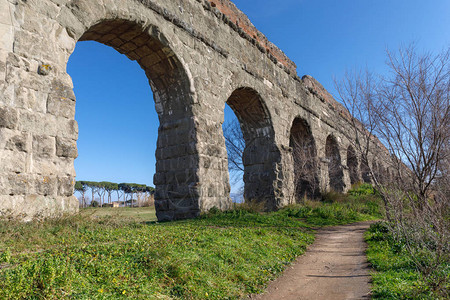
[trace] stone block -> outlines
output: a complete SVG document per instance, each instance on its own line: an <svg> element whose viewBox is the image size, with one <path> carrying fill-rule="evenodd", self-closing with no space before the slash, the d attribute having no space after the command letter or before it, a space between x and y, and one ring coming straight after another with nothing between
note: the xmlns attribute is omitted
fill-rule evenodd
<svg viewBox="0 0 450 300"><path fill-rule="evenodd" d="M47 109L47 101L48 95L45 93L28 88L22 87L17 87L15 90L15 101L16 107L25 109L41 113L46 113Z"/></svg>
<svg viewBox="0 0 450 300"><path fill-rule="evenodd" d="M39 14L36 14L37 7L33 6L27 7L29 6L25 6L20 8L21 18L23 22L21 24L21 29L33 33L43 36L54 28L55 21L50 18L46 18ZM45 0L40 0L39 3L41 7Z"/></svg>
<svg viewBox="0 0 450 300"><path fill-rule="evenodd" d="M168 205L168 201L166 200L157 200L159 201L155 201L155 209L158 211L167 211L169 206Z"/></svg>
<svg viewBox="0 0 450 300"><path fill-rule="evenodd" d="M77 40L79 39L86 30L86 25L81 22L80 21L73 13L71 9L65 6L61 9L60 15L59 13L57 20L59 24L66 28L69 35Z"/></svg>
<svg viewBox="0 0 450 300"><path fill-rule="evenodd" d="M19 115L17 110L13 108L9 107L0 107L0 128L4 128L13 129L17 128L17 126L19 119Z"/></svg>
<svg viewBox="0 0 450 300"><path fill-rule="evenodd" d="M78 154L76 142L75 140L58 137L56 139L56 155L60 157L75 158L77 158Z"/></svg>
<svg viewBox="0 0 450 300"><path fill-rule="evenodd" d="M14 44L14 53L27 58L32 58L39 59L43 57L43 55L46 51L44 48L44 38L38 34L34 34L30 32L22 30L23 31L16 31L15 35Z"/></svg>
<svg viewBox="0 0 450 300"><path fill-rule="evenodd" d="M5 149L8 150L12 151L29 152L31 148L30 141L30 140L27 133L19 132L15 134L14 134L7 139L6 142ZM0 131L0 133L0 138L2 135Z"/></svg>
<svg viewBox="0 0 450 300"><path fill-rule="evenodd" d="M42 120L41 114L35 113L28 111L21 111L20 114L20 122L18 125L18 130L32 133L37 134L43 134L45 133L44 129L44 125L38 120Z"/></svg>
<svg viewBox="0 0 450 300"><path fill-rule="evenodd" d="M53 175L60 174L61 170L60 171L55 163L54 159L46 158L35 157L33 156L31 167L31 172L33 172L33 174L42 175Z"/></svg>
<svg viewBox="0 0 450 300"><path fill-rule="evenodd" d="M55 138L53 137L42 135L34 135L33 138L32 147L33 151L33 155L38 158L46 158L46 159L54 157L56 153L56 149Z"/></svg>
<svg viewBox="0 0 450 300"><path fill-rule="evenodd" d="M56 31L56 39L60 47L66 51L68 53L72 53L75 48L76 42L69 34L67 28L60 26Z"/></svg>
<svg viewBox="0 0 450 300"><path fill-rule="evenodd" d="M9 174L0 177L0 195L25 195L30 192L31 186L29 176L22 174Z"/></svg>
<svg viewBox="0 0 450 300"><path fill-rule="evenodd" d="M75 140L79 139L78 138L78 123L74 120L67 119L62 117L57 117L55 121L55 124L57 128L57 136L61 136L59 137Z"/></svg>
<svg viewBox="0 0 450 300"><path fill-rule="evenodd" d="M64 117L70 119L74 119L75 117L75 101L69 98L62 97L52 94L50 94L48 98L47 105L47 112L50 114L57 116Z"/></svg>
<svg viewBox="0 0 450 300"><path fill-rule="evenodd" d="M36 91L47 92L49 91L49 82L48 77L44 76L37 75L37 66L35 71L32 70L28 71L22 68L13 66L12 64L7 63L7 67L5 81L10 85L19 86L32 89Z"/></svg>
<svg viewBox="0 0 450 300"><path fill-rule="evenodd" d="M72 158L58 157L59 158L55 158L54 163L56 174L63 176L75 177L76 174L74 166L74 159Z"/></svg>
<svg viewBox="0 0 450 300"><path fill-rule="evenodd" d="M29 58L13 53L8 53L6 61L9 66L23 70L27 72L32 72L36 77L36 72L38 68L39 63L37 60Z"/></svg>
<svg viewBox="0 0 450 300"><path fill-rule="evenodd" d="M51 85L51 92L52 96L56 96L61 98L62 99L69 99L75 101L75 95L73 91L72 83L69 76L65 78L56 78L52 80Z"/></svg>
<svg viewBox="0 0 450 300"><path fill-rule="evenodd" d="M23 208L23 207L20 206L24 204L23 202L24 196L4 195L0 195L0 217L16 217L20 215Z"/></svg>
<svg viewBox="0 0 450 300"><path fill-rule="evenodd" d="M54 19L56 18L60 10L59 6L52 1L50 0L27 0L26 3L29 8L33 11L35 11L34 16L40 19L45 19L49 18ZM36 15L36 13L41 14L37 16Z"/></svg>
<svg viewBox="0 0 450 300"><path fill-rule="evenodd" d="M13 47L14 38L13 29L12 25L8 25L0 23L0 50L8 51L12 51Z"/></svg>
<svg viewBox="0 0 450 300"><path fill-rule="evenodd" d="M14 102L14 86L9 84L5 81L2 81L0 77L0 107L7 106L13 106Z"/></svg>
<svg viewBox="0 0 450 300"><path fill-rule="evenodd" d="M166 183L166 178L165 173L157 172L154 174L153 183L156 185L162 185Z"/></svg>
<svg viewBox="0 0 450 300"><path fill-rule="evenodd" d="M26 153L16 151L0 150L0 173L24 173L26 169Z"/></svg>
<svg viewBox="0 0 450 300"><path fill-rule="evenodd" d="M38 195L49 196L55 196L57 195L58 187L58 181L56 177L57 176L37 176L35 180L35 191Z"/></svg>
<svg viewBox="0 0 450 300"><path fill-rule="evenodd" d="M58 195L60 196L64 196L68 197L73 196L74 191L75 179L72 177L58 177Z"/></svg>

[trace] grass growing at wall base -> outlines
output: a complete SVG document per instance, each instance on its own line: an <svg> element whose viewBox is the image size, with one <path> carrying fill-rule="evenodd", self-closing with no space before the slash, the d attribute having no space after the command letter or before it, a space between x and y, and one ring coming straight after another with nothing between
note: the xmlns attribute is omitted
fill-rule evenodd
<svg viewBox="0 0 450 300"><path fill-rule="evenodd" d="M28 223L0 222L0 299L119 299L123 298L144 299L239 299L248 294L262 291L266 283L275 277L314 241L313 232L309 227L326 224L339 224L372 219L370 201L349 200L330 203L307 202L303 205L297 205L272 213L256 213L243 206L228 212L213 212L198 219L162 224L132 220L122 216L108 216L92 218L85 215L54 220Z"/></svg>

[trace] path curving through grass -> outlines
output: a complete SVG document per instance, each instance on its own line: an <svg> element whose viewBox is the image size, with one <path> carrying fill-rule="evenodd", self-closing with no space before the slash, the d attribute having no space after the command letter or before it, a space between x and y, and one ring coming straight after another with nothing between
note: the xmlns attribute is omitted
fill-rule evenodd
<svg viewBox="0 0 450 300"><path fill-rule="evenodd" d="M281 299L311 300L328 299L338 300L351 299L370 299L370 279L368 263L365 253L366 247L364 240L364 233L369 227L371 222L362 222L348 225L324 228L317 232L315 243L309 247L305 254L297 259L293 266L287 269L283 275L276 280L270 283L268 289L264 294L252 297L252 299L264 300Z"/></svg>

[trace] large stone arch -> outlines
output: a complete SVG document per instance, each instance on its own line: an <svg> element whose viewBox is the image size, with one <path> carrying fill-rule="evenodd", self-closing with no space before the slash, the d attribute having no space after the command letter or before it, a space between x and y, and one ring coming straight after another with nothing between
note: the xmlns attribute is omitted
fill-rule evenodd
<svg viewBox="0 0 450 300"><path fill-rule="evenodd" d="M159 220L170 220L197 216L200 212L197 193L191 187L196 185L199 180L197 173L199 161L195 148L195 135L196 129L192 112L193 96L191 92L191 83L186 70L170 46L169 42L158 27L154 25L145 25L121 19L103 20L87 29L85 33L80 37L79 41L91 40L110 46L132 60L137 61L147 76L153 92L156 109L160 122L156 154L156 172L154 176L155 192L155 203L157 214Z"/></svg>
<svg viewBox="0 0 450 300"><path fill-rule="evenodd" d="M343 192L345 188L344 177L342 165L341 161L341 157L338 143L336 139L333 135L329 135L326 140L326 147L325 145L326 156L328 163L328 167L329 185L331 190L338 192Z"/></svg>
<svg viewBox="0 0 450 300"><path fill-rule="evenodd" d="M304 119L298 117L294 119L290 132L290 147L292 151L294 171L295 193L296 202L300 202L302 198L306 196L312 198L316 197L320 192L318 169L317 153L316 144L309 123Z"/></svg>
<svg viewBox="0 0 450 300"><path fill-rule="evenodd" d="M252 88L246 87L241 87L234 90L226 102L234 112L239 121L245 143L242 160L244 167L244 198L249 201L265 202L266 209L274 209L276 206L274 191L274 182L276 178L276 174L274 168L274 162L279 160L278 150L274 143L274 131L271 117L266 105L260 94Z"/></svg>
<svg viewBox="0 0 450 300"><path fill-rule="evenodd" d="M8 194L2 198L0 210L6 211L24 207L28 218L38 215L45 216L77 211L78 201L72 196L75 177L73 162L77 155L76 141L79 127L74 119L75 109L75 97L71 80L65 70L69 57L78 41L93 40L112 47L132 60L136 60L144 70L154 93L155 103L160 122L156 155L155 196L158 220L171 220L198 216L211 195L204 192L205 187L200 184L204 166L200 166L200 151L198 144L198 122L192 110L197 97L189 69L178 55L179 41L170 41L164 32L170 32L165 20L143 6L141 10L147 9L145 14L135 8L141 6L133 1L121 1L114 5L108 6L82 1L73 1L62 7L57 22L52 21L52 30L27 28L30 24L16 35L14 59L17 63L11 69L9 82L20 91L33 95L40 95L45 103L41 111L28 112L28 116L21 115L20 124L14 128L25 136L30 136L30 149L26 149L21 156L26 165L6 176L0 176L1 195ZM27 78L22 76L24 64L30 61L36 65L37 73L30 72ZM36 12L25 4L18 7L31 19ZM16 187L3 193L4 177L9 181L8 186ZM224 198L219 198L215 206L226 209ZM48 40L53 42L46 47L42 47L39 42ZM11 133L9 138L18 138ZM164 29L155 24L165 25ZM13 182L22 182L18 186ZM39 45L34 48L29 45Z"/></svg>

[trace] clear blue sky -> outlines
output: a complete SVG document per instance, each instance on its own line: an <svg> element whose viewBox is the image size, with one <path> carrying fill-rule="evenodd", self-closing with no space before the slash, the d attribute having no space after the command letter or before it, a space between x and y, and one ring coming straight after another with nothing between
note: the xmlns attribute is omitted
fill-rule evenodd
<svg viewBox="0 0 450 300"><path fill-rule="evenodd" d="M333 76L340 77L347 69L367 67L383 74L386 49L396 49L402 44L417 43L419 49L437 51L450 46L450 0L312 0L235 0L235 4L248 15L253 24L297 64L299 77L308 73L321 82L330 92L334 93ZM158 124L153 98L146 76L139 66L111 48L92 42L79 42L69 62L68 71L73 79L77 98L76 117L80 131L78 145L79 157L74 161L78 180L86 180L142 183L152 185L155 168L155 154ZM229 109L226 113L226 119L233 118Z"/></svg>

